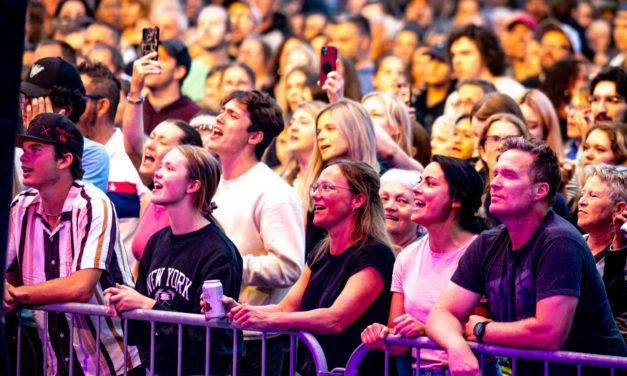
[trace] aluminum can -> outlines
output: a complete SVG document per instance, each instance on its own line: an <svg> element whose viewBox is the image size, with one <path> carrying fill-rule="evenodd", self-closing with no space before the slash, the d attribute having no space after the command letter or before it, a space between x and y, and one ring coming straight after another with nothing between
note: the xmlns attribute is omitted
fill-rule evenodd
<svg viewBox="0 0 627 376"><path fill-rule="evenodd" d="M626 223L622 225L620 229L624 237L627 237L627 223Z"/></svg>
<svg viewBox="0 0 627 376"><path fill-rule="evenodd" d="M224 306L222 302L223 290L222 283L218 280L209 280L203 282L203 298L205 302L205 318L212 319L222 317L226 315Z"/></svg>

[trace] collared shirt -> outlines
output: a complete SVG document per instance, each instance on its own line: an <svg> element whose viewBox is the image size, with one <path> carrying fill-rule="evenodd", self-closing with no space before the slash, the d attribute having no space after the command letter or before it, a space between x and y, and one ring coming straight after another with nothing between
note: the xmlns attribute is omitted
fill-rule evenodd
<svg viewBox="0 0 627 376"><path fill-rule="evenodd" d="M7 264L8 271L20 268L24 285L32 285L58 278L68 277L77 271L87 269L104 270L88 304L105 305L103 291L117 283L129 286L134 286L125 251L120 239L116 213L111 202L103 192L92 185L75 180L65 200L59 224L53 231L47 220L38 191L34 189L25 190L15 198L11 206ZM76 375L95 375L96 367L100 367L100 374L104 376L122 374L124 361L132 369L141 364L136 347L129 347L128 358L124 360L123 336L121 320L108 317L89 316L75 314L74 319L74 371ZM48 313L48 345L44 350L47 357L48 375L67 374L69 367L69 347L71 314ZM43 338L44 315L43 311L32 311L41 337ZM100 325L101 356L96 355L96 325Z"/></svg>
<svg viewBox="0 0 627 376"><path fill-rule="evenodd" d="M185 95L182 94L177 100L161 109L158 111L151 105L148 96L143 104L144 133L150 134L158 124L168 119L178 119L189 122L192 117L202 109L198 105Z"/></svg>

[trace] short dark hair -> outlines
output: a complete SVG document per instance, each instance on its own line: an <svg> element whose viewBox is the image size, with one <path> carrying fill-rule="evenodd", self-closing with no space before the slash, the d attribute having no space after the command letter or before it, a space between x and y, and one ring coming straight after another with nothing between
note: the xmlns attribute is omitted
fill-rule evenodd
<svg viewBox="0 0 627 376"><path fill-rule="evenodd" d="M491 93L498 92L494 84L486 80L480 79L463 79L457 83L456 88L458 90L463 86L467 85L476 86L482 88L484 96Z"/></svg>
<svg viewBox="0 0 627 376"><path fill-rule="evenodd" d="M334 24L350 23L354 25L362 36L366 36L370 39L372 39L371 29L368 21L363 15L356 13L344 13L337 16L333 21Z"/></svg>
<svg viewBox="0 0 627 376"><path fill-rule="evenodd" d="M184 134L179 140L179 145L190 145L199 147L203 148L202 139L198 131L186 122L182 120L178 119L167 119L162 122L172 124L178 127Z"/></svg>
<svg viewBox="0 0 627 376"><path fill-rule="evenodd" d="M406 64L404 59L399 56L392 53L389 53L382 55L377 58L374 63L375 64L373 76L376 76L379 72L384 61L389 58L395 58L402 62L405 67L405 71L407 71L407 64ZM407 74L407 72L404 73Z"/></svg>
<svg viewBox="0 0 627 376"><path fill-rule="evenodd" d="M505 113L514 115L526 123L519 105L516 101L506 94L495 92L484 96L473 106L470 114L471 118L476 117L478 120L485 121L491 116L498 113Z"/></svg>
<svg viewBox="0 0 627 376"><path fill-rule="evenodd" d="M623 97L627 99L627 72L626 72L618 67L609 67L604 70L595 76L591 83L591 88L590 92L593 94L596 86L603 81L609 81L615 83L617 93Z"/></svg>
<svg viewBox="0 0 627 376"><path fill-rule="evenodd" d="M120 98L121 85L119 81L108 68L107 66L99 62L92 65L84 61L78 68L80 74L88 76L91 80L94 90L94 94L105 98L109 101L108 120L112 122L115 120L116 113Z"/></svg>
<svg viewBox="0 0 627 376"><path fill-rule="evenodd" d="M561 181L561 172L559 163L559 159L555 151L543 141L535 138L527 139L521 136L511 136L504 139L500 147L500 151L504 153L509 150L520 150L532 154L533 158L533 162L529 169L529 175L533 183L543 182L549 184L549 191L546 197L549 207L553 206Z"/></svg>
<svg viewBox="0 0 627 376"><path fill-rule="evenodd" d="M84 6L86 11L86 16L89 17L94 18L94 12L85 0L62 0L58 5L55 11L54 17L58 19L61 10L64 4L70 1L77 1L81 2Z"/></svg>
<svg viewBox="0 0 627 376"><path fill-rule="evenodd" d="M58 46L61 50L61 58L74 66L78 65L77 64L77 57L76 52L69 44L64 41L52 39L48 39L50 40L45 40L39 43L37 47L52 46Z"/></svg>
<svg viewBox="0 0 627 376"><path fill-rule="evenodd" d="M115 36L115 41L116 45L120 43L121 39L121 35L120 34L116 27L107 22L100 20L96 20L89 26L97 25L102 26L107 28L113 32Z"/></svg>
<svg viewBox="0 0 627 376"><path fill-rule="evenodd" d="M504 51L496 34L488 26L478 26L470 24L461 28L455 30L449 37L447 41L446 50L449 55L449 63L452 64L451 48L452 44L461 38L465 37L474 42L487 66L490 72L494 76L501 76L505 73L506 65L506 59Z"/></svg>
<svg viewBox="0 0 627 376"><path fill-rule="evenodd" d="M481 207L484 188L484 184L482 179L474 166L464 160L448 156L438 155L434 155L432 161L437 162L442 170L445 178L449 185L449 197L460 202L460 226L464 229L473 233L478 234L488 229L487 221L474 215Z"/></svg>
<svg viewBox="0 0 627 376"><path fill-rule="evenodd" d="M82 158L74 153L71 152L65 148L57 145L54 145L55 161L64 158L65 154L72 154L73 158L72 162L69 168L71 173L74 180L81 180L83 177L85 172L82 166Z"/></svg>
<svg viewBox="0 0 627 376"><path fill-rule="evenodd" d="M221 100L221 107L232 100L234 100L241 104L245 105L250 117L251 124L247 130L249 132L257 132L261 131L264 139L255 146L255 154L257 159L261 160L263 154L274 138L280 134L284 129L283 111L276 103L274 99L267 94L256 90L250 91L245 91L235 90Z"/></svg>
<svg viewBox="0 0 627 376"><path fill-rule="evenodd" d="M94 46L90 51L91 52L99 50L108 50L111 56L111 60L116 71L111 73L123 72L125 67L125 66L122 54L114 47L103 43L99 43Z"/></svg>
<svg viewBox="0 0 627 376"><path fill-rule="evenodd" d="M84 112L86 108L86 99L83 93L81 93L79 89L70 90L64 87L58 86L53 86L51 93L49 96L52 103L58 107L63 108L72 105L72 112L67 116L72 122L77 123Z"/></svg>
<svg viewBox="0 0 627 376"><path fill-rule="evenodd" d="M223 74L229 69L236 67L238 67L244 70L251 81L252 82L252 86L254 87L256 83L255 75L252 69L247 65L243 63L239 62L235 62L235 63L230 64L224 69Z"/></svg>

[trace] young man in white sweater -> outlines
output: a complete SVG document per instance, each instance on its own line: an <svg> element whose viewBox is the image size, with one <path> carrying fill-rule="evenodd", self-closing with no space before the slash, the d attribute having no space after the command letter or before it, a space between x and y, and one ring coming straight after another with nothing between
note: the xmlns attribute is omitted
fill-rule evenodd
<svg viewBox="0 0 627 376"><path fill-rule="evenodd" d="M260 160L265 150L271 142L284 128L282 110L269 95L256 91L235 91L223 99L221 113L218 117L207 146L210 151L219 155L222 165L222 177L214 200L219 208L213 214L223 227L226 234L237 247L243 258L243 280L239 301L253 305L278 304L301 275L304 267L305 239L303 208L297 192ZM245 333L245 350L238 360L238 375L261 375L261 333ZM283 347L281 337L268 338L266 349L266 376L280 375L283 355Z"/></svg>

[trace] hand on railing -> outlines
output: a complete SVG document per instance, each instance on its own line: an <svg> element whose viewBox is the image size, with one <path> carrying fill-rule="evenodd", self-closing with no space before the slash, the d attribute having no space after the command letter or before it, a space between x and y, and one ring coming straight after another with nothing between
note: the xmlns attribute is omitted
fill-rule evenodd
<svg viewBox="0 0 627 376"><path fill-rule="evenodd" d="M384 340L390 332L389 328L387 326L377 323L368 326L361 334L361 339L363 344L367 347L371 349L375 349L386 350L386 345Z"/></svg>
<svg viewBox="0 0 627 376"><path fill-rule="evenodd" d="M245 303L234 307L228 313L229 322L234 322L234 321L244 329L255 329L260 330L269 328L268 321L268 313L260 310L259 307L253 306Z"/></svg>
<svg viewBox="0 0 627 376"><path fill-rule="evenodd" d="M107 313L112 315L114 317L119 318L118 312L122 312L134 309L152 309L156 302L155 300L141 294L134 289L130 287L116 283L116 287L107 288L104 292L107 309Z"/></svg>
<svg viewBox="0 0 627 376"><path fill-rule="evenodd" d="M4 290L4 297L3 314L10 312L19 304L24 304L24 302L30 298L30 294L25 292L21 292L19 291L7 281L5 279Z"/></svg>
<svg viewBox="0 0 627 376"><path fill-rule="evenodd" d="M232 298L223 295L222 299L222 304L224 305L225 311L227 314L234 308L241 305L241 304ZM205 308L206 306L203 295L201 295L200 300L201 312L204 316L205 312ZM205 317L205 321L209 321L209 319Z"/></svg>
<svg viewBox="0 0 627 376"><path fill-rule="evenodd" d="M393 334L400 334L407 338L412 338L420 336L425 335L425 325L421 323L410 315L408 314L404 314L394 319L395 328Z"/></svg>

